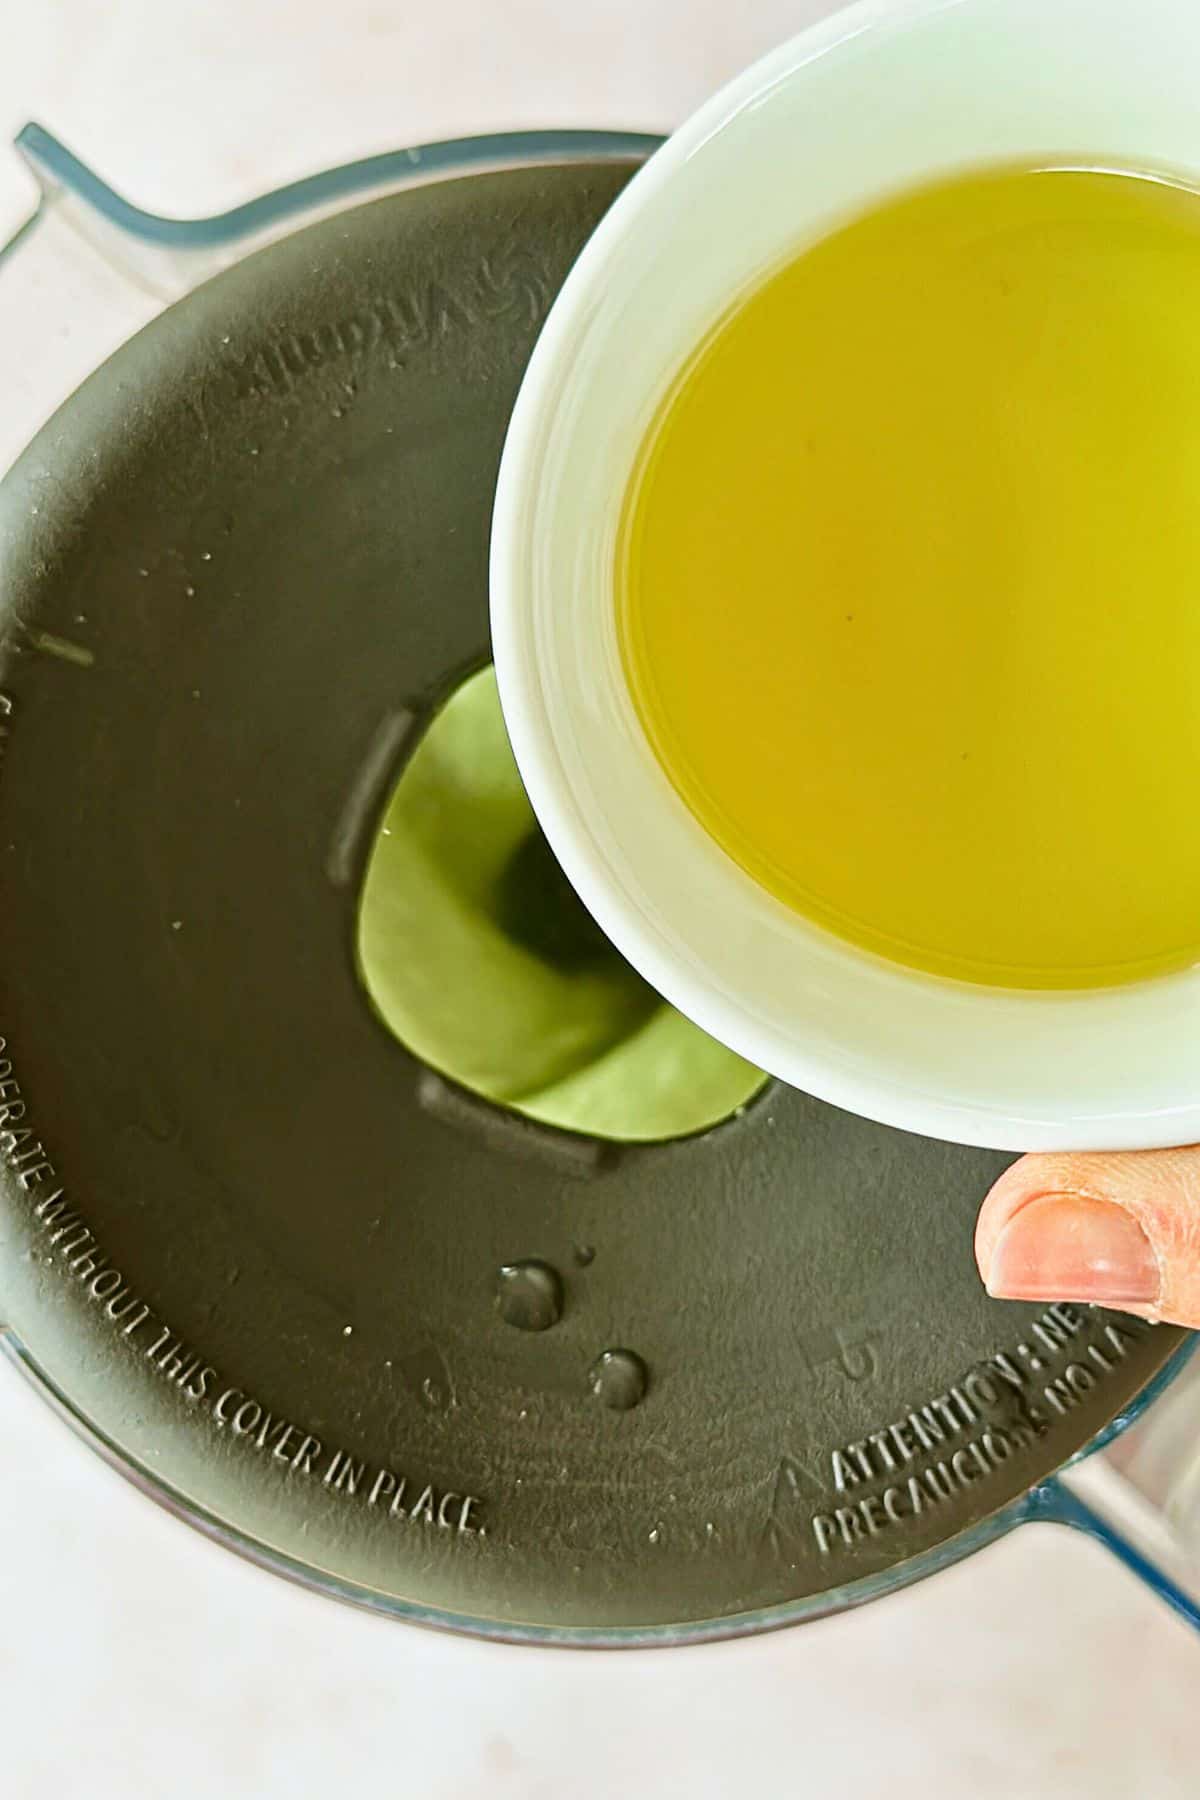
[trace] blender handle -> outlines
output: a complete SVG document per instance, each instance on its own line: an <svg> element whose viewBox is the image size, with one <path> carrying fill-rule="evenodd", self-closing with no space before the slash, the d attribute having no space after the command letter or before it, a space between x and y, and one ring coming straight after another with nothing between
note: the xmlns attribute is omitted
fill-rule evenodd
<svg viewBox="0 0 1200 1800"><path fill-rule="evenodd" d="M1065 1525L1097 1541L1196 1630L1200 1633L1200 1561L1176 1540L1159 1512L1104 1468L1098 1482L1090 1469L1080 1491L1076 1479L1052 1478L1033 1492L1025 1519Z"/></svg>
<svg viewBox="0 0 1200 1800"><path fill-rule="evenodd" d="M1122 1431L1119 1425L1104 1445L1032 1491L1024 1517L1066 1525L1100 1542L1196 1629L1200 1631L1200 1361L1190 1340L1165 1373L1170 1382Z"/></svg>

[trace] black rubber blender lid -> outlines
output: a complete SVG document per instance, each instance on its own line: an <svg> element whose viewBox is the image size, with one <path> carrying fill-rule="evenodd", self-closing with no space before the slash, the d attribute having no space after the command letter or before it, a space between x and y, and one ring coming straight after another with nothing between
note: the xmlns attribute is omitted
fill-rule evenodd
<svg viewBox="0 0 1200 1800"><path fill-rule="evenodd" d="M354 907L371 828L422 719L487 650L487 527L503 428L549 298L630 165L574 163L445 180L322 222L258 254L173 307L100 370L46 428L3 484L0 1052L0 1300L20 1352L60 1402L138 1481L232 1543L320 1586L398 1613L508 1635L620 1641L730 1631L846 1604L943 1559L1120 1413L1164 1364L1180 1335L1099 1313L993 1304L980 1289L970 1254L974 1210L1004 1158L896 1134L777 1086L709 1135L656 1147L608 1147L526 1124L422 1071L374 1018L353 967ZM530 1277L540 1330L523 1329L498 1272L529 1258L552 1270Z"/></svg>

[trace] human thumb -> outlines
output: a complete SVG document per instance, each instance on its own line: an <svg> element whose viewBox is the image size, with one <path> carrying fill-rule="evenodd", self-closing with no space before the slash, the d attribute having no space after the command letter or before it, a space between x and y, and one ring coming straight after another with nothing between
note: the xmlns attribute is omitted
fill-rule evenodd
<svg viewBox="0 0 1200 1800"><path fill-rule="evenodd" d="M988 1194L979 1217L974 1245L978 1267L989 1293L999 1298L1092 1303L1191 1327L1200 1327L1200 1145L1181 1149L1119 1153L1057 1153L1026 1156L1009 1168Z"/></svg>

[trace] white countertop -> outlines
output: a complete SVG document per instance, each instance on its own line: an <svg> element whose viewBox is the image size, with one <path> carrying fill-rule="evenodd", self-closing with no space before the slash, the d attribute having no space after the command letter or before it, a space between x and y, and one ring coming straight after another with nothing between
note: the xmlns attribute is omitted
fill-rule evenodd
<svg viewBox="0 0 1200 1800"><path fill-rule="evenodd" d="M106 1800L137 1793L186 1800L387 1793L450 1800L648 1795L705 1800L731 1791L1020 1800L1079 1795L1094 1800L1193 1800L1198 1790L1195 1701L1200 1642L1099 1548L1055 1527L1030 1527L932 1582L862 1612L753 1642L672 1653L587 1654L521 1651L464 1643L370 1619L293 1589L223 1553L147 1503L82 1447L7 1365L0 1364L0 1786L4 1800ZM668 126L738 66L830 6L808 0L440 0L425 9L393 0L123 0L111 8L86 0L0 0L0 137L37 117L140 203L178 214L213 211L293 176L410 141L522 125ZM0 242L28 210L32 190L18 163L0 153ZM39 319L5 312L5 328L37 333Z"/></svg>

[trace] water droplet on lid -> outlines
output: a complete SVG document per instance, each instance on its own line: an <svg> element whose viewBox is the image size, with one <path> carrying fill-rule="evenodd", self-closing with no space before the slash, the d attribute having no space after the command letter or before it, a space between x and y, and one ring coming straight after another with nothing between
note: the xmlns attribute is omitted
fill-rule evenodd
<svg viewBox="0 0 1200 1800"><path fill-rule="evenodd" d="M649 1379L647 1367L641 1357L627 1349L608 1349L601 1353L589 1370L588 1381L592 1392L601 1403L614 1410L629 1410L637 1406L645 1395Z"/></svg>
<svg viewBox="0 0 1200 1800"><path fill-rule="evenodd" d="M183 923L182 919L176 919L171 922L171 927L172 931L177 932L181 929Z"/></svg>
<svg viewBox="0 0 1200 1800"><path fill-rule="evenodd" d="M228 333L222 336L221 341L222 345L227 346L231 343L231 337Z"/></svg>
<svg viewBox="0 0 1200 1800"><path fill-rule="evenodd" d="M211 560L212 552L205 550L200 553L201 560L206 562Z"/></svg>
<svg viewBox="0 0 1200 1800"><path fill-rule="evenodd" d="M578 1267L588 1267L593 1262L595 1255L595 1247L588 1243L577 1243L574 1247L574 1259Z"/></svg>
<svg viewBox="0 0 1200 1800"><path fill-rule="evenodd" d="M196 591L195 587L189 584L185 589L185 593L186 597L191 598L195 597Z"/></svg>
<svg viewBox="0 0 1200 1800"><path fill-rule="evenodd" d="M343 1328L342 1336L349 1337L353 1333L353 1326L350 1324L346 1324Z"/></svg>
<svg viewBox="0 0 1200 1800"><path fill-rule="evenodd" d="M149 576L149 571L147 567L142 567L138 570L140 577L145 578Z"/></svg>
<svg viewBox="0 0 1200 1800"><path fill-rule="evenodd" d="M660 1534L659 1529L656 1527L651 1529L648 1535L650 1543L655 1544L659 1543Z"/></svg>
<svg viewBox="0 0 1200 1800"><path fill-rule="evenodd" d="M712 1538L715 1534L715 1526L712 1521L708 1521L705 1526L706 1536Z"/></svg>
<svg viewBox="0 0 1200 1800"><path fill-rule="evenodd" d="M504 1321L522 1330L542 1331L557 1323L562 1314L563 1296L561 1279L554 1268L538 1259L526 1259L501 1267L496 1278L496 1307Z"/></svg>

